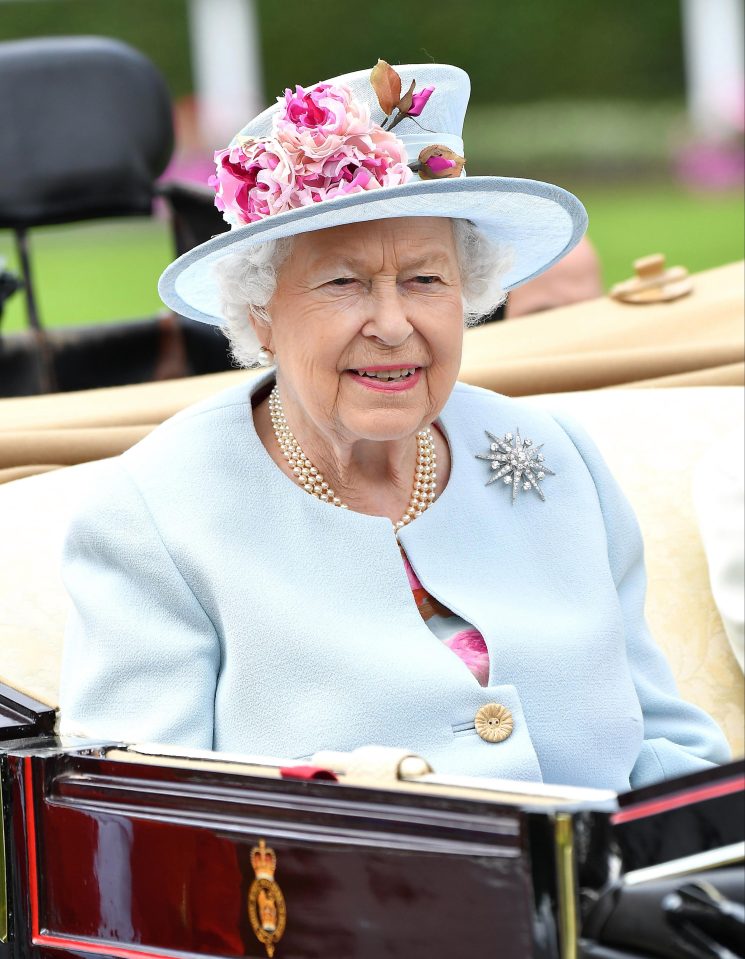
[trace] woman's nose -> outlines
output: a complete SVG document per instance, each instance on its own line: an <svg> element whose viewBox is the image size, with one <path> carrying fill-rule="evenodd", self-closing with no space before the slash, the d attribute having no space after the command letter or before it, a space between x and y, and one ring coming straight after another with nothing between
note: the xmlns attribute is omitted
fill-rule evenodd
<svg viewBox="0 0 745 959"><path fill-rule="evenodd" d="M387 346L401 346L409 337L413 329L409 317L405 298L396 286L395 288L382 291L375 291L369 299L369 315L362 332L367 336L375 337Z"/></svg>

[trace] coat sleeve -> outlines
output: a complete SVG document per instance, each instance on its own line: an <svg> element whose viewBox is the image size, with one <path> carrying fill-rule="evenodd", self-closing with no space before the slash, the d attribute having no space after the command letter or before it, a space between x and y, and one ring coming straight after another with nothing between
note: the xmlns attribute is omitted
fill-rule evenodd
<svg viewBox="0 0 745 959"><path fill-rule="evenodd" d="M214 702L221 647L214 626L173 561L139 490L119 461L113 461L104 486L89 501L70 527L63 556L63 578L73 604L66 631L60 693L61 733L124 742L155 742L209 749L213 746Z"/></svg>
<svg viewBox="0 0 745 959"><path fill-rule="evenodd" d="M632 508L614 479L593 442L582 428L561 415L555 417L572 440L594 480L606 528L609 562L616 587L624 621L628 662L644 719L644 740L630 777L631 788L639 788L657 781L678 777L730 759L729 746L721 730L704 711L680 698L671 670L662 652L652 639L644 615L646 581L641 534Z"/></svg>

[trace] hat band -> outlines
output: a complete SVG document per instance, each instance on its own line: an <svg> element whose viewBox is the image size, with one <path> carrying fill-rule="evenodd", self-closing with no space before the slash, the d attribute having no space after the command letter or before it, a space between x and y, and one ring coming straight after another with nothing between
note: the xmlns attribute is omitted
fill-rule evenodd
<svg viewBox="0 0 745 959"><path fill-rule="evenodd" d="M398 138L403 144L406 150L408 164L417 163L422 150L431 146L445 146L460 156L464 156L464 146L462 138L453 135L424 132L413 134L400 134L396 131Z"/></svg>

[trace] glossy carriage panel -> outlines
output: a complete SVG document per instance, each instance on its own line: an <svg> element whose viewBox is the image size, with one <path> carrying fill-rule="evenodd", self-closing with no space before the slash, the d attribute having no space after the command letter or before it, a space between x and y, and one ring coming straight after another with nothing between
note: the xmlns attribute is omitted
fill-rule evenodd
<svg viewBox="0 0 745 959"><path fill-rule="evenodd" d="M0 682L0 742L32 736L48 736L53 733L55 721L55 710L47 705L12 687Z"/></svg>
<svg viewBox="0 0 745 959"><path fill-rule="evenodd" d="M557 955L553 923L552 848L548 850L545 917L536 921L535 894L530 862L531 817L516 807L427 794L412 800L397 793L323 783L254 778L230 772L115 761L95 755L59 753L13 759L16 802L21 802L28 858L28 921L30 954L102 954L121 957L189 955L365 959L498 953L502 959Z"/></svg>

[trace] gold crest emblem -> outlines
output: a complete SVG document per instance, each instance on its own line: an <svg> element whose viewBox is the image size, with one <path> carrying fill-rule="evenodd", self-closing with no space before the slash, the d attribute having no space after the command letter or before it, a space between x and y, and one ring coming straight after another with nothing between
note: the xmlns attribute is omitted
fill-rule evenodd
<svg viewBox="0 0 745 959"><path fill-rule="evenodd" d="M265 947L269 959L274 956L275 947L283 935L286 927L286 907L283 893L274 879L276 864L276 856L273 850L266 846L265 840L260 840L259 844L251 850L251 861L255 874L255 879L248 892L248 914L250 923L257 938Z"/></svg>

